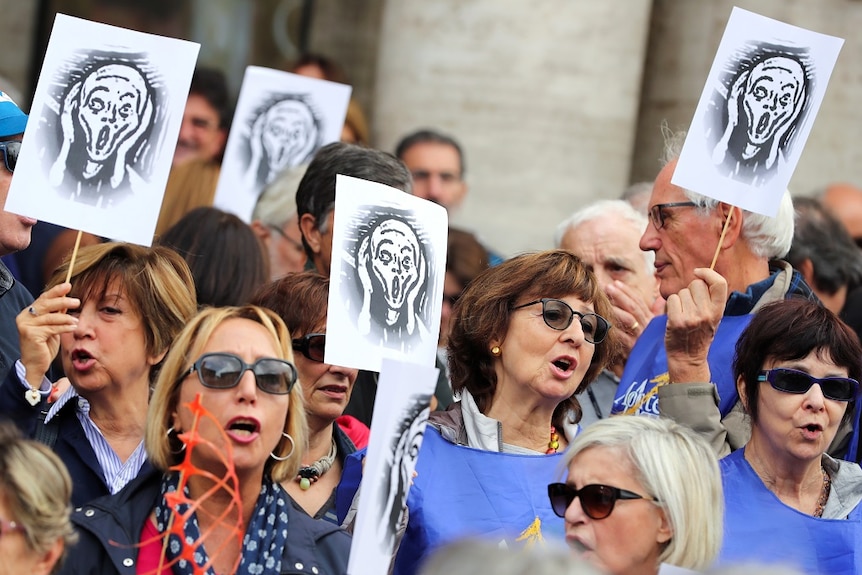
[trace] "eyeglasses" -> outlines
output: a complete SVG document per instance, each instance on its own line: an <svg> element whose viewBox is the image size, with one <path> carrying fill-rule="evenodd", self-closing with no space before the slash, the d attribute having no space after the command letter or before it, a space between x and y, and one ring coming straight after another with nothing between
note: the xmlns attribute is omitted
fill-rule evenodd
<svg viewBox="0 0 862 575"><path fill-rule="evenodd" d="M292 347L294 351L299 351L304 356L310 360L322 363L324 362L324 356L326 335L322 333L312 333L304 336L302 338L292 339Z"/></svg>
<svg viewBox="0 0 862 575"><path fill-rule="evenodd" d="M273 225L267 225L268 228L275 232L280 236L286 241L294 247L300 250L304 250L302 243L298 242L294 239L288 236L284 230L280 227Z"/></svg>
<svg viewBox="0 0 862 575"><path fill-rule="evenodd" d="M3 152L5 166L10 173L14 173L18 158L21 146L21 141L0 141L0 148Z"/></svg>
<svg viewBox="0 0 862 575"><path fill-rule="evenodd" d="M656 499L643 496L630 491L610 486L598 484L591 484L578 489L564 483L550 483L548 487L548 494L554 514L564 519L567 509L577 496L580 500L581 506L585 514L592 519L599 520L607 518L612 512L617 500L631 500L642 499L648 501L657 501Z"/></svg>
<svg viewBox="0 0 862 575"><path fill-rule="evenodd" d="M27 532L23 525L14 521L4 520L6 519L0 519L0 535L5 535L17 532L22 533Z"/></svg>
<svg viewBox="0 0 862 575"><path fill-rule="evenodd" d="M653 205L648 211L648 215L650 220L657 230L664 228L666 215L664 210L668 208L685 207L694 207L698 204L690 201L684 202L676 202Z"/></svg>
<svg viewBox="0 0 862 575"><path fill-rule="evenodd" d="M548 298L543 298L511 308L515 310L541 303L542 305L542 316L546 324L553 329L561 331L567 329L571 324L576 314L580 319L580 325L586 341L595 344L602 343L612 325L604 318L596 313L582 313L574 310L565 302L558 299Z"/></svg>
<svg viewBox="0 0 862 575"><path fill-rule="evenodd" d="M769 370L763 370L758 377L759 382L768 381L773 388L786 393L801 394L807 393L813 384L819 384L824 397L837 401L846 402L853 400L857 396L859 382L851 378L839 377L815 378L802 371L786 368L777 368Z"/></svg>
<svg viewBox="0 0 862 575"><path fill-rule="evenodd" d="M257 387L262 391L271 394L281 395L290 393L297 380L297 371L293 364L285 360L274 358L262 358L251 364L247 364L238 356L228 353L209 353L201 356L183 376L197 372L200 383L206 387L217 389L226 389L235 387L240 381L245 371L250 370L254 373Z"/></svg>

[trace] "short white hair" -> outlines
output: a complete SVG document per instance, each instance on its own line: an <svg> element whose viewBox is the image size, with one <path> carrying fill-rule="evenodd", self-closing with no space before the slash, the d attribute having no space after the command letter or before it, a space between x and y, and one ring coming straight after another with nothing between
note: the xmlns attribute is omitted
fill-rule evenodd
<svg viewBox="0 0 862 575"><path fill-rule="evenodd" d="M636 478L664 510L673 535L660 555L659 561L694 570L703 570L713 564L721 546L723 531L723 491L717 458L706 440L687 427L667 419L628 415L620 415L593 423L575 438L562 459L566 468L576 456L588 448L617 448L623 452L637 472Z"/></svg>
<svg viewBox="0 0 862 575"><path fill-rule="evenodd" d="M795 223L795 215L791 196L789 190L785 189L775 218L741 209L742 215L741 237L754 255L762 258L771 259L783 258L789 252L793 239ZM665 138L664 159L665 166L679 157L686 137L686 131L672 132L666 125L662 129ZM706 214L718 207L719 201L688 189L683 188L686 197L696 204L698 211L702 214Z"/></svg>
<svg viewBox="0 0 862 575"><path fill-rule="evenodd" d="M643 234L649 221L646 215L640 213L634 207L624 200L599 200L576 211L557 226L554 237L555 248L560 248L564 237L568 231L588 222L601 218L613 215L619 216L626 222L631 224L638 234ZM647 274L652 275L654 271L655 254L652 250L642 251L644 258Z"/></svg>

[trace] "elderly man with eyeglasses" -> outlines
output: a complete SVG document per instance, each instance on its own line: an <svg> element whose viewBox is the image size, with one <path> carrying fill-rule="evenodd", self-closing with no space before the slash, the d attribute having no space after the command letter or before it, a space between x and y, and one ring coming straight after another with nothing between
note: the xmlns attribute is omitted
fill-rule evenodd
<svg viewBox="0 0 862 575"><path fill-rule="evenodd" d="M27 289L17 280L3 262L0 262L0 381L5 380L9 369L20 356L19 340L15 319L21 310L30 305L34 299ZM3 164L0 168L0 206L4 206L15 169L23 135L28 118L5 92L0 92L0 153L3 157ZM4 211L0 211L0 256L6 256L28 247L31 240L31 232L36 220Z"/></svg>
<svg viewBox="0 0 862 575"><path fill-rule="evenodd" d="M656 179L648 206L649 223L640 240L640 249L655 252L655 272L660 281L660 293L667 301L667 315L657 316L642 333L631 352L614 401L612 413L670 417L702 433L720 456L742 446L748 440L750 429L742 413L731 368L736 342L754 313L767 302L798 297L817 299L800 274L785 262L775 261L787 254L793 238L794 212L789 193L785 191L776 218L749 212L671 184L685 134L675 134L666 143L666 164ZM721 234L730 215L725 236ZM714 270L709 269L715 256Z"/></svg>

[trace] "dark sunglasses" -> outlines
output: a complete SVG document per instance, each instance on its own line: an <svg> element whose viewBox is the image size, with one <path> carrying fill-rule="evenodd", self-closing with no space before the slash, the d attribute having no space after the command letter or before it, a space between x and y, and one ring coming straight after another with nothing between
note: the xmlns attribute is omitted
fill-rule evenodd
<svg viewBox="0 0 862 575"><path fill-rule="evenodd" d="M813 384L819 384L824 397L837 401L847 402L853 400L857 396L859 382L851 378L839 377L815 378L802 371L786 368L776 368L762 371L758 377L758 382L769 382L774 389L787 393L800 394L807 393Z"/></svg>
<svg viewBox="0 0 862 575"><path fill-rule="evenodd" d="M690 201L684 202L676 202L652 205L648 212L649 219L657 230L664 228L666 216L664 209L665 210L669 208L686 207L694 207L698 204Z"/></svg>
<svg viewBox="0 0 862 575"><path fill-rule="evenodd" d="M592 519L599 520L607 518L612 512L617 500L630 500L643 499L649 501L657 501L652 498L642 496L630 491L610 486L597 484L591 484L578 489L564 483L550 483L548 487L548 494L554 513L563 519L567 509L577 496L580 500L581 506L585 514Z"/></svg>
<svg viewBox="0 0 862 575"><path fill-rule="evenodd" d="M21 141L0 141L0 149L3 153L5 166L9 172L14 173L20 151L21 145Z"/></svg>
<svg viewBox="0 0 862 575"><path fill-rule="evenodd" d="M297 351L310 360L323 363L324 361L324 353L325 349L326 335L322 333L312 333L296 339L292 339L292 347L294 351Z"/></svg>
<svg viewBox="0 0 862 575"><path fill-rule="evenodd" d="M606 336L611 326L606 319L595 313L583 313L575 311L564 301L551 298L543 298L511 308L515 310L541 303L542 307L542 316L546 324L553 329L561 331L567 329L571 324L575 315L579 316L581 328L586 341L595 344L601 343Z"/></svg>
<svg viewBox="0 0 862 575"><path fill-rule="evenodd" d="M200 383L206 387L217 389L226 389L235 387L240 381L245 371L251 370L254 374L257 387L262 391L271 394L281 395L290 393L297 380L297 371L293 364L285 360L274 358L260 358L252 364L247 364L239 357L230 353L209 353L201 356L183 376L197 372Z"/></svg>

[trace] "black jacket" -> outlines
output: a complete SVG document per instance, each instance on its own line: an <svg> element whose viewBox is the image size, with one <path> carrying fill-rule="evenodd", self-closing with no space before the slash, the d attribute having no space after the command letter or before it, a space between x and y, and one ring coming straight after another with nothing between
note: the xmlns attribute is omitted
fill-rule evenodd
<svg viewBox="0 0 862 575"><path fill-rule="evenodd" d="M99 498L75 510L71 518L80 536L79 542L70 550L60 574L135 575L139 540L145 522L152 512L160 493L161 473L153 471L143 472L115 496ZM290 500L288 506L288 533L282 559L281 574L300 575L346 575L351 540L350 535L334 524L311 518Z"/></svg>

